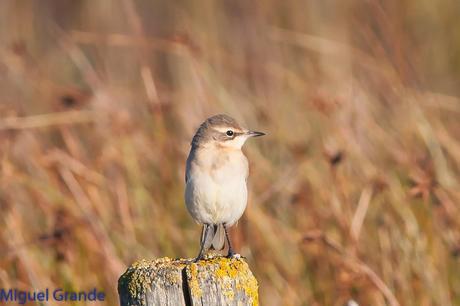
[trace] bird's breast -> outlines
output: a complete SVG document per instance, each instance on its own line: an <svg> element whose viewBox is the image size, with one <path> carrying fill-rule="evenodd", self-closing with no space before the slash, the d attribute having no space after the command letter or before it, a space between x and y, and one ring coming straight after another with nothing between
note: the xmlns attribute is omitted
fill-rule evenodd
<svg viewBox="0 0 460 306"><path fill-rule="evenodd" d="M215 223L223 222L230 223L234 222L241 216L247 203L247 192L246 181L248 173L248 163L246 158L240 150L239 152L225 152L225 154L212 154L212 152L199 152L199 154L194 154L194 159L189 160L187 177L186 198L187 205L191 211L192 215L198 215L196 219L207 219Z"/></svg>

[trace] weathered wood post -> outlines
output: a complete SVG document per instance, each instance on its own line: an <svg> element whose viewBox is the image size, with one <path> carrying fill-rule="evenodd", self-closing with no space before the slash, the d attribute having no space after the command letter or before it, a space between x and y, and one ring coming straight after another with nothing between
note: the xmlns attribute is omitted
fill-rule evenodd
<svg viewBox="0 0 460 306"><path fill-rule="evenodd" d="M167 258L162 258L150 261L146 260L140 260L131 265L120 278L118 284L118 290L121 306L148 306L159 305L178 306L183 305L187 306L196 305L206 306L210 305L258 305L258 284L244 259L240 258L228 258L220 256L212 255L195 263L188 262L182 259L174 260Z"/></svg>

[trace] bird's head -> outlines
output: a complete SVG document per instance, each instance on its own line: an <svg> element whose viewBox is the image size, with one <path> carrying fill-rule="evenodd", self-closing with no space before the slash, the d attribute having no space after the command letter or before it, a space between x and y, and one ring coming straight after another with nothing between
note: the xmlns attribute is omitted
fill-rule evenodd
<svg viewBox="0 0 460 306"><path fill-rule="evenodd" d="M227 115L219 114L209 118L201 124L192 140L192 146L198 147L215 146L233 149L240 149L248 138L261 136L265 135L265 133L254 131L244 128L233 118Z"/></svg>

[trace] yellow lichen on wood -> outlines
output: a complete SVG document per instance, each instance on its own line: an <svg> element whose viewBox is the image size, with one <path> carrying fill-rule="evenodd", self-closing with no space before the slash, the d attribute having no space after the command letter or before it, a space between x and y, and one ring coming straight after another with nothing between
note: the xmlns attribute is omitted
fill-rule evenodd
<svg viewBox="0 0 460 306"><path fill-rule="evenodd" d="M198 279L198 270L196 264L192 263L190 266L189 270L190 272L188 278L188 284L190 289L190 293L196 298L200 298L202 294L202 290L199 284Z"/></svg>
<svg viewBox="0 0 460 306"><path fill-rule="evenodd" d="M205 285L205 278L210 278L217 283L222 293L227 301L233 301L236 296L237 291L244 291L244 295L250 299L250 305L258 305L258 285L257 281L250 270L247 264L243 259L237 258L229 258L220 256L210 255L204 259L187 267L189 284L191 293L194 298L199 298L202 294L202 290L201 286Z"/></svg>
<svg viewBox="0 0 460 306"><path fill-rule="evenodd" d="M141 260L132 264L120 278L118 287L121 305L125 306L154 305L160 304L169 305L210 305L214 304L229 305L258 305L258 283L243 258L230 258L214 255L209 255L195 263L190 260L164 258L153 260Z"/></svg>
<svg viewBox="0 0 460 306"><path fill-rule="evenodd" d="M125 290L130 298L131 299L143 299L144 294L151 289L151 286L157 275L164 275L165 279L168 283L180 285L182 281L180 274L185 265L184 260L173 260L167 257L154 260L146 260L144 259L134 262L120 278L119 281L118 288L119 292Z"/></svg>

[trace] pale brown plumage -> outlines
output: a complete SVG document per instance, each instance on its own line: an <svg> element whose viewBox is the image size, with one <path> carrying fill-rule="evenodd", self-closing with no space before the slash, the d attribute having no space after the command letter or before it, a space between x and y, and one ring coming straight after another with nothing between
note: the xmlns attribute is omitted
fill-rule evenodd
<svg viewBox="0 0 460 306"><path fill-rule="evenodd" d="M223 248L226 236L229 247L229 255L234 254L225 228L236 223L243 213L247 204L247 188L246 181L248 173L248 161L241 149L246 140L251 137L261 136L265 133L250 131L240 126L233 118L221 114L209 118L201 124L192 140L190 153L187 160L185 200L187 208L194 220L203 225L203 229L200 252L196 260L200 259L205 251L211 247L218 249Z"/></svg>

